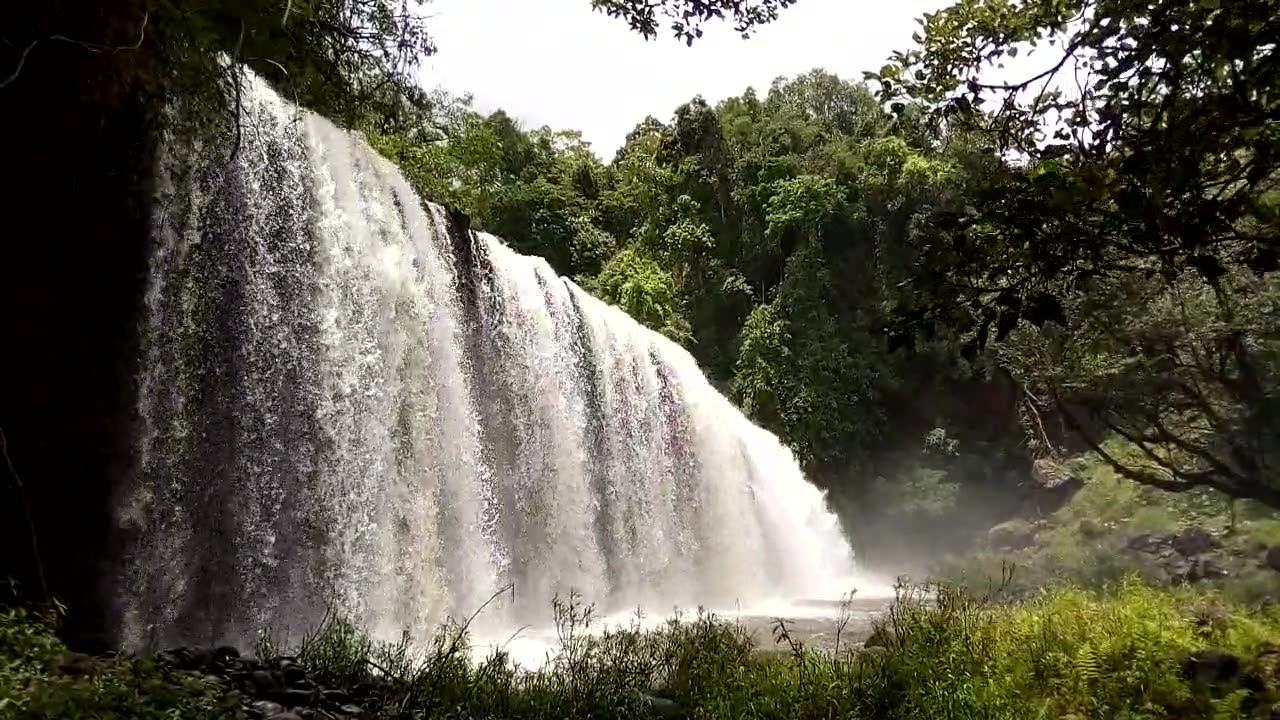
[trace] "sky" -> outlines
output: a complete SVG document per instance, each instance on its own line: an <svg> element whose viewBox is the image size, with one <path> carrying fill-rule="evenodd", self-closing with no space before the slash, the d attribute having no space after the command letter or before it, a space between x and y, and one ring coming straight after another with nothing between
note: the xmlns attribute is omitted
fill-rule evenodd
<svg viewBox="0 0 1280 720"><path fill-rule="evenodd" d="M794 76L819 67L851 80L861 79L863 71L879 69L892 51L910 48L915 18L949 4L943 0L800 0L745 41L726 23L708 24L704 37L689 47L665 35L647 42L622 21L591 11L590 0L433 0L427 8L438 53L424 64L420 77L424 85L474 95L475 107L483 113L502 108L528 126L580 130L602 159L609 160L634 126L649 114L667 121L677 106L700 94L712 103L754 87L763 95L777 76Z"/></svg>

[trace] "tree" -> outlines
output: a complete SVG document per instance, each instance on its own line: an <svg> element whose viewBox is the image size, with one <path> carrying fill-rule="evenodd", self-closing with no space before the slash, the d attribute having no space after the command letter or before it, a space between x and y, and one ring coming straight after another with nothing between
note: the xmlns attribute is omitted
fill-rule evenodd
<svg viewBox="0 0 1280 720"><path fill-rule="evenodd" d="M98 73L85 105L99 104L107 113L133 100L161 102L167 96L181 95L209 117L225 117L225 99L234 95L240 79L234 63L244 63L273 82L284 93L340 122L409 131L422 125L431 97L418 86L413 74L420 61L435 51L421 0L404 3L387 0L247 0L220 0L194 5L147 0L110 0L74 9L56 3L15 3L0 11L5 43L0 46L0 90L22 79L46 53L78 53L93 59Z"/></svg>
<svg viewBox="0 0 1280 720"><path fill-rule="evenodd" d="M671 276L650 258L646 257L636 248L629 247L623 249L608 262L597 278L586 280L586 289L607 301L616 304L638 321L678 342L688 341L690 336L687 322L681 316L679 302Z"/></svg>
<svg viewBox="0 0 1280 720"><path fill-rule="evenodd" d="M976 338L1003 337L1022 317L1036 323L1063 321L1062 299L1090 278L1156 275L1173 280L1189 267L1211 283L1238 265L1269 273L1278 265L1277 217L1280 204L1280 61L1274 42L1280 30L1280 8L1274 0L1180 2L1173 0L1033 0L1015 5L999 0L962 0L953 7L924 17L916 49L898 53L876 75L884 99L898 103L910 99L931 103L940 123L979 131L989 147L1008 161L977 193L968 209L936 217L940 230L921 259L915 288L932 301L899 318L905 328L936 318L952 324L977 321ZM1010 83L990 82L983 70L1035 52L1048 56L1039 70Z"/></svg>
<svg viewBox="0 0 1280 720"><path fill-rule="evenodd" d="M613 17L624 19L632 29L650 40L657 36L660 15L670 21L670 27L675 37L691 45L695 39L703 36L701 25L713 19L731 19L735 30L745 38L757 27L775 20L780 10L795 4L796 0L592 0L592 7Z"/></svg>
<svg viewBox="0 0 1280 720"><path fill-rule="evenodd" d="M1172 492L1210 487L1234 498L1249 498L1280 508L1280 391L1280 280L1237 271L1207 283L1194 271L1187 271L1173 281L1097 281L1088 292L1071 298L1068 308L1076 321L1072 329L1021 327L1000 350L1002 363L1013 373L1036 403L1035 438L1047 446L1052 444L1039 413L1055 413L1123 477ZM1126 443L1128 451L1118 452L1103 441L1113 435Z"/></svg>

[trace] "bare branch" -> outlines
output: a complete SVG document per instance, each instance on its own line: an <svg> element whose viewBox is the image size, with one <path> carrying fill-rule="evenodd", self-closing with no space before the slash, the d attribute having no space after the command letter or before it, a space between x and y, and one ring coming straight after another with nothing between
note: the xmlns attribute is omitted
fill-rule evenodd
<svg viewBox="0 0 1280 720"><path fill-rule="evenodd" d="M149 17L149 12L144 12L137 41L131 45L121 46L107 46L75 40L60 34L51 35L43 40L64 42L78 46L92 53L128 51L136 51L140 48L146 37L145 33ZM13 71L0 85L1 90L16 80L20 75L24 67L29 54L42 40L38 39L33 41L24 48Z"/></svg>

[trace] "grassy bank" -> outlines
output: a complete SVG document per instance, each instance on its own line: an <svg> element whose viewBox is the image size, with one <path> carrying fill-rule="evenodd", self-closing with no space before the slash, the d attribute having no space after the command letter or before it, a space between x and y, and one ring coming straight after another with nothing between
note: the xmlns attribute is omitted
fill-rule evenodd
<svg viewBox="0 0 1280 720"><path fill-rule="evenodd" d="M1156 586L1176 585L1187 580L1168 573L1169 559L1134 551L1134 541L1146 538L1170 538L1190 529L1203 530L1213 541L1199 556L1214 568L1191 581L1219 591L1242 605L1257 606L1280 603L1280 573L1266 566L1264 558L1268 548L1280 545L1280 512L1254 502L1230 499L1209 489L1172 494L1123 479L1093 455L1083 455L1067 463L1069 471L1083 481L1081 487L1062 507L1043 517L1010 521L1011 533L1022 537L1013 547L987 540L959 555L935 562L931 575L932 579L984 588L1000 583L1002 568L1012 563L1018 568L1009 590L1014 596L1040 588L1063 585L1100 588L1134 575ZM1117 442L1107 447L1113 455L1124 457L1134 451Z"/></svg>
<svg viewBox="0 0 1280 720"><path fill-rule="evenodd" d="M331 620L286 653L264 642L257 650L262 667L305 667L305 686L344 688L363 718L522 718L611 717L935 719L1271 717L1280 659L1267 639L1280 638L1280 617L1263 610L1247 610L1212 592L1157 589L1129 580L1102 592L1060 587L1015 603L984 603L958 588L905 589L868 648L846 646L837 656L819 655L788 641L784 626L776 637L784 652L766 652L738 627L706 615L645 632L634 628L589 635L589 610L573 602L556 605L562 641L556 654L541 672L519 672L501 652L477 662L467 655L464 630L455 626L443 628L432 646L419 653L402 644L377 644L344 620ZM190 718L245 717L249 703L206 675L178 671L158 662L120 657L91 659L66 654L46 622L12 609L0 617L0 716L18 718Z"/></svg>

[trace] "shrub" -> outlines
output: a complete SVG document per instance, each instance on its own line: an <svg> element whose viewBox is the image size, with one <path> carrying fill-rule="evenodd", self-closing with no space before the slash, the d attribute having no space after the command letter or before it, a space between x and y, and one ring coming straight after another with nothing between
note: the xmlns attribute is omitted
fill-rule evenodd
<svg viewBox="0 0 1280 720"><path fill-rule="evenodd" d="M66 648L54 636L57 614L38 616L17 608L0 609L0 716L20 720L41 718L48 720L93 718L103 720L130 718L139 720L202 719L243 718L239 704L218 685L198 675L180 672L149 660L125 657L106 658L83 664L76 674L64 674L57 669L60 658L66 657Z"/></svg>
<svg viewBox="0 0 1280 720"><path fill-rule="evenodd" d="M1280 630L1280 619L1272 615L1249 615L1216 596L1156 590L1130 579L1108 594L1072 588L1053 589L1016 605L983 603L953 586L901 591L898 604L883 623L894 650L860 678L856 704L860 717L893 718L993 718L1125 717L1130 718L1207 717L1241 698L1209 700L1196 694L1180 673L1180 665L1190 652L1211 645L1244 655L1257 651Z"/></svg>

